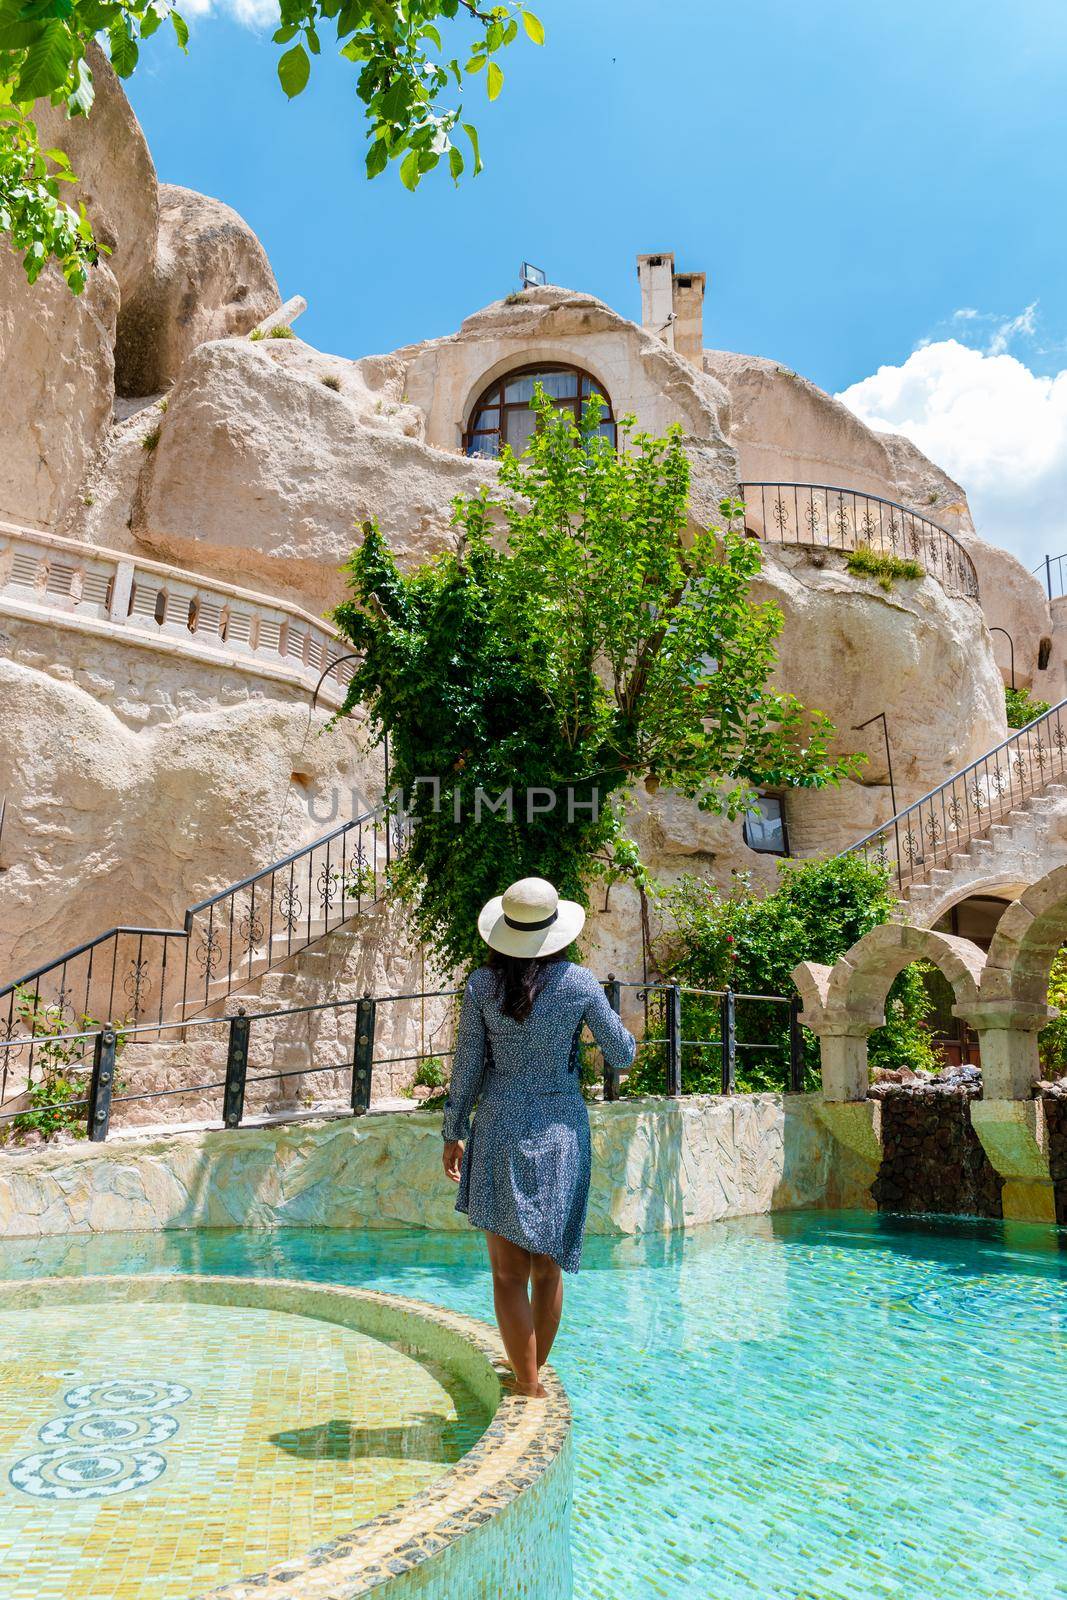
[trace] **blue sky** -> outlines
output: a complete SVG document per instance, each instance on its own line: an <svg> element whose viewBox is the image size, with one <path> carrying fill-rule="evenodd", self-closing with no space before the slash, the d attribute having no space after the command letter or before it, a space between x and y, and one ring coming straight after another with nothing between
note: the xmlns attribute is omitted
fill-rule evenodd
<svg viewBox="0 0 1067 1600"><path fill-rule="evenodd" d="M1060 0L934 0L674 0L539 0L549 39L543 50L521 41L505 54L506 89L493 106L477 80L466 102L481 130L486 173L456 190L441 170L408 195L392 171L369 184L362 175L363 134L349 66L324 53L304 97L288 105L273 75L277 49L255 15L266 0L198 0L187 60L159 32L129 88L163 178L222 197L245 216L265 243L283 291L308 298L301 336L351 357L448 332L469 312L513 289L523 257L545 267L551 280L596 293L625 314L638 315L635 254L672 248L680 269L707 270L706 344L768 355L840 393L866 417L908 432L965 480L987 532L1036 559L1044 547L1067 548L1067 522L1058 515L1067 485L1067 327L1067 160L1067 13Z"/></svg>

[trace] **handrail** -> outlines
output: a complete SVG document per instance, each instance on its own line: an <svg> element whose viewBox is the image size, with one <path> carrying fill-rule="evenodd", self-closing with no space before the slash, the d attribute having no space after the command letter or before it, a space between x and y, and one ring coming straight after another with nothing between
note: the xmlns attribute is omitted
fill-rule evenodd
<svg viewBox="0 0 1067 1600"><path fill-rule="evenodd" d="M863 853L865 860L872 854L884 865L894 869L899 889L927 876L934 867L985 834L997 821L1058 778L1067 776L1067 697L993 747L850 846L843 855ZM893 836L895 859L889 860L889 835Z"/></svg>
<svg viewBox="0 0 1067 1600"><path fill-rule="evenodd" d="M0 1071L0 1102L8 1098L8 1062L29 1046L28 1083L32 1081L34 1051L46 1036L56 1041L65 1036L64 1019L98 1018L125 1029L150 1016L157 1028L171 1027L211 1008L276 965L334 931L379 899L382 843L385 869L405 841L404 824L382 807L366 811L187 909L180 929L117 925L0 987L0 1005L6 1000L6 1018L0 1013L0 1043L8 1045ZM22 997L28 999L28 1015L23 1014Z"/></svg>
<svg viewBox="0 0 1067 1600"><path fill-rule="evenodd" d="M977 570L963 543L947 529L915 509L862 490L833 485L754 481L739 483L738 493L745 502L746 528L750 517L757 525L750 529L761 541L802 547L849 551L866 545L877 553L915 560L927 574L937 578L949 593L977 599L979 594ZM768 515L768 491L774 491ZM760 492L757 506L754 492Z"/></svg>
<svg viewBox="0 0 1067 1600"><path fill-rule="evenodd" d="M307 850L325 846L360 824L368 821L377 814L373 811L369 811L340 825L329 833L321 836L308 846L304 846L266 867L231 885L214 895L206 898L187 910L185 914L186 929L195 915L235 893L247 888L298 860Z"/></svg>

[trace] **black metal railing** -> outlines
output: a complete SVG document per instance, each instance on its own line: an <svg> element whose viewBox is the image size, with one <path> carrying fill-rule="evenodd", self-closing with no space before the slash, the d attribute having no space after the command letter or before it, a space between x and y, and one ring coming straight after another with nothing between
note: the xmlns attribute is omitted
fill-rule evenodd
<svg viewBox="0 0 1067 1600"><path fill-rule="evenodd" d="M745 503L745 529L763 542L847 552L866 546L877 554L915 561L925 573L938 579L948 594L979 598L978 576L973 561L960 540L946 529L915 510L877 496L842 487L809 484L749 482L738 485L738 493Z"/></svg>
<svg viewBox="0 0 1067 1600"><path fill-rule="evenodd" d="M432 1047L403 1047L403 1026L389 1028L390 1007L444 1001L453 1020L458 988L379 995L370 994L297 1006L117 1027L111 1024L54 1035L43 1051L59 1047L78 1059L43 1077L32 1107L22 1103L0 1111L0 1130L32 1113L38 1125L50 1115L80 1123L92 1142L108 1138L115 1109L194 1097L199 1107L210 1096L225 1128L240 1128L246 1119L248 1094L297 1080L302 1091L314 1079L342 1088L344 1104L358 1117L370 1109L377 1073L430 1060L445 1062L452 1057L452 1027L436 1023ZM776 1057L778 1083L757 1086L800 1093L804 1086L804 1062L798 998L701 990L670 983L621 983L611 978L604 984L610 1003L618 1009L623 989L634 990L644 1004L646 1023L664 1032L643 1032L638 1053L658 1063L659 1077L638 1091L675 1097L694 1092L739 1092L739 1051L766 1051ZM224 1046L225 1054L197 1070L185 1064L182 1081L143 1089L127 1087L123 1077L139 1075L128 1054L142 1044L158 1044L167 1035ZM310 1048L299 1065L275 1068L279 1037L329 1014L324 1045ZM746 1016L755 1019L755 1008L773 1008L780 1038L744 1038ZM698 1001L712 1006L718 1030L707 1037L686 1037L686 1023L698 1015L687 1007ZM687 1052L704 1052L718 1064L713 1085L687 1067ZM604 1099L617 1099L623 1074L605 1068L603 1079ZM48 1100L49 1085L60 1078L81 1080L73 1092ZM19 1049L18 1041L0 1039L0 1055ZM766 1022L754 1021L754 1032L766 1031Z"/></svg>
<svg viewBox="0 0 1067 1600"><path fill-rule="evenodd" d="M675 1097L686 1093L735 1093L739 1085L739 1061L746 1088L785 1088L800 1093L804 1085L804 1056L799 996L758 995L726 990L709 990L670 982L621 982L610 976L605 986L610 1005L620 1012L622 990L631 989L643 1005L645 1025L634 1066L629 1071L631 1087ZM603 1082L604 1099L613 1100L619 1097L621 1075L606 1067ZM774 1072L753 1072L751 1063L758 1057L773 1062Z"/></svg>
<svg viewBox="0 0 1067 1600"><path fill-rule="evenodd" d="M34 1057L44 1041L106 1023L126 1033L141 1026L182 1022L220 1003L281 962L325 937L378 900L391 857L403 848L408 822L382 808L362 814L252 875L187 909L182 928L117 926L0 988L0 1042L5 1046L0 1071L0 1104L34 1085Z"/></svg>
<svg viewBox="0 0 1067 1600"><path fill-rule="evenodd" d="M1049 602L1067 593L1065 586L1065 570L1064 565L1067 560L1067 552L1056 556L1045 555L1033 572L1043 578L1046 586Z"/></svg>
<svg viewBox="0 0 1067 1600"><path fill-rule="evenodd" d="M955 852L964 850L972 840L982 838L1011 811L1067 774L1067 700L1063 700L851 846L844 854L860 854L887 867L901 891L912 883L926 880L935 868L948 866Z"/></svg>

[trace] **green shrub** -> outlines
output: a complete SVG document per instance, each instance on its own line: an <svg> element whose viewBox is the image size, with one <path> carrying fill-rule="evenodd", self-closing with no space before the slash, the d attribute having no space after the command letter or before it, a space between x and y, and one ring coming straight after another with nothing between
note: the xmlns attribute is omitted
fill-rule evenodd
<svg viewBox="0 0 1067 1600"><path fill-rule="evenodd" d="M414 1079L415 1086L433 1089L443 1089L447 1082L447 1078L443 1062L439 1056L428 1056L420 1062Z"/></svg>
<svg viewBox="0 0 1067 1600"><path fill-rule="evenodd" d="M795 992L790 973L802 959L830 965L867 931L897 912L887 869L851 855L823 860L780 864L778 889L762 896L740 875L729 894L697 878L688 878L661 898L668 926L656 941L656 963L678 983L700 990L790 996ZM888 1024L871 1036L870 1058L873 1066L929 1066L935 1058L922 1025L932 1006L919 969L910 966L894 981L887 1004ZM737 1004L737 1041L772 1048L737 1051L737 1087L752 1090L784 1087L789 1056L787 1009L781 1005L744 1001ZM721 1085L720 1046L713 1044L683 1047L683 1089L687 1092L717 1092ZM718 1041L720 1034L720 1001L709 995L682 995L682 1039ZM647 1046L625 1084L627 1094L664 1091L663 1047ZM804 1030L804 1088L818 1087L818 1041ZM657 1038L664 1032L654 1003L649 1032Z"/></svg>
<svg viewBox="0 0 1067 1600"><path fill-rule="evenodd" d="M1040 1031L1038 1038L1040 1060L1043 1073L1050 1077L1058 1077L1067 1072L1067 949L1061 949L1057 955L1051 969L1048 997L1049 1003L1060 1010L1061 1015Z"/></svg>
<svg viewBox="0 0 1067 1600"><path fill-rule="evenodd" d="M267 337L274 339L295 339L296 337L291 327L284 325L279 325L269 330Z"/></svg>
<svg viewBox="0 0 1067 1600"><path fill-rule="evenodd" d="M157 426L142 438L142 448L147 452L151 452L155 450L159 442L161 432L160 427Z"/></svg>
<svg viewBox="0 0 1067 1600"><path fill-rule="evenodd" d="M60 1007L44 1003L32 989L22 986L15 990L14 1013L33 1040L34 1067L39 1076L28 1092L29 1109L12 1119L11 1127L16 1135L37 1132L47 1137L59 1131L68 1131L84 1138L90 1077L86 1040L61 1037L72 1032L92 1032L103 1025L88 1014L70 1020ZM120 1052L126 1040L120 1030L117 1034L116 1055Z"/></svg>
<svg viewBox="0 0 1067 1600"><path fill-rule="evenodd" d="M1005 687L1006 714L1008 726L1016 729L1024 727L1050 710L1050 703L1042 700L1031 699L1027 691Z"/></svg>
<svg viewBox="0 0 1067 1600"><path fill-rule="evenodd" d="M895 580L921 580L925 575L923 567L916 561L874 551L869 545L861 544L848 553L846 564L848 570L853 576L874 578L885 592L890 592Z"/></svg>

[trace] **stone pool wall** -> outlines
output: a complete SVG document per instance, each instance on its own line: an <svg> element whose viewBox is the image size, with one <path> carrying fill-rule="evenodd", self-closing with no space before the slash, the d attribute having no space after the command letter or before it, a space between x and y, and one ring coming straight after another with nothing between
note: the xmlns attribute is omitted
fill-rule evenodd
<svg viewBox="0 0 1067 1600"><path fill-rule="evenodd" d="M0 1152L0 1236L208 1227L324 1226L464 1228L468 1224L454 1212L455 1190L442 1173L439 1116L425 1113L394 1113L235 1130L118 1138L101 1145L71 1144ZM670 1230L737 1216L804 1207L869 1206L870 1167L833 1136L818 1115L819 1096L763 1094L620 1102L591 1106L594 1175L589 1207L589 1232L608 1235Z"/></svg>
<svg viewBox="0 0 1067 1600"><path fill-rule="evenodd" d="M571 1600L572 1461L569 1404L551 1367L541 1369L547 1398L535 1405L503 1392L500 1381L505 1352L495 1331L472 1319L396 1296L338 1286L274 1279L183 1276L48 1278L0 1285L0 1310L73 1305L95 1308L97 1318L120 1304L189 1303L267 1309L357 1330L447 1370L479 1398L491 1420L476 1445L427 1487L370 1520L345 1528L311 1550L296 1549L264 1571L248 1573L211 1590L213 1600L325 1600L343 1593L352 1600L369 1593L386 1600L457 1600L461 1596L523 1596L525 1600ZM102 1446L69 1445L52 1450L51 1455L78 1458ZM86 1350L87 1371L95 1359L108 1366L107 1339ZM116 1386L136 1385L137 1374L123 1373ZM124 1447L108 1445L112 1457Z"/></svg>

